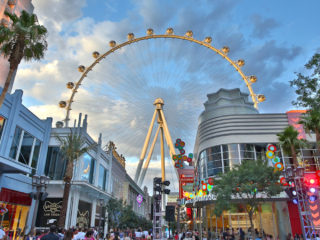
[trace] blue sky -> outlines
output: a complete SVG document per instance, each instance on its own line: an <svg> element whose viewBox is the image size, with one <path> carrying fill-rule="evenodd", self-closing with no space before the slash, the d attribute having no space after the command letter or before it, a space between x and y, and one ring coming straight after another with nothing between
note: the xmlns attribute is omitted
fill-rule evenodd
<svg viewBox="0 0 320 240"><path fill-rule="evenodd" d="M58 101L68 99L70 92L65 87L66 82L71 81L76 82L80 77L76 67L81 64L87 66L92 63L91 53L96 50L103 54L109 49L108 41L125 42L127 33L132 32L137 36L144 36L147 28L152 27L156 34L163 34L168 27L172 27L177 35L184 35L187 30L192 30L196 39L203 40L207 35L213 38L213 46L220 48L226 45L230 47L229 56L234 60L242 58L246 61L243 72L248 75L256 75L259 81L253 85L254 92L264 94L268 100L259 106L260 112L284 112L293 108L290 103L295 97L293 89L289 87L289 81L295 78L294 72L304 72L303 66L315 53L320 51L320 13L320 2L316 0L301 1L297 0L261 0L257 1L249 0L238 1L232 0L173 0L67 0L34 0L35 12L38 16L40 23L45 25L49 30L48 40L49 48L44 59L39 62L21 63L14 87L24 89L24 103L39 116L43 118L50 116L56 121L63 119L65 112L57 106ZM151 40L130 45L111 55L102 62L88 75L75 99L71 118L76 118L79 112L89 115L89 132L96 138L102 131L104 144L110 140L115 141L119 151L128 158L129 174L133 174L154 108L152 104L155 98L160 97L165 98L165 112L173 140L179 138L186 139L188 152L192 152L197 128L197 119L203 108L203 104L206 100L206 94L216 91L220 88L239 88L244 91L248 91L240 77L228 63L207 49L189 42L177 40ZM158 170L158 160L154 159L149 174ZM173 172L172 167L168 172Z"/></svg>

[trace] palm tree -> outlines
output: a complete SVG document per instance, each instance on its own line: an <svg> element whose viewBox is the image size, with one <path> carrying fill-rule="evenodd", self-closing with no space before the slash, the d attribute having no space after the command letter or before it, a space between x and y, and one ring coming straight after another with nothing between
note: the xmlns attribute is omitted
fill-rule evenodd
<svg viewBox="0 0 320 240"><path fill-rule="evenodd" d="M12 22L11 26L0 26L0 51L3 56L9 60L10 66L9 70L3 90L0 97L0 108L2 105L6 94L11 83L14 72L16 71L22 59L28 61L33 60L38 60L42 59L47 48L47 44L46 39L47 29L43 26L38 24L37 17L35 14L30 14L23 10L19 18L17 15L5 12Z"/></svg>
<svg viewBox="0 0 320 240"><path fill-rule="evenodd" d="M318 152L318 156L320 152L320 110L319 108L315 108L310 110L305 114L304 113L302 117L301 115L300 121L298 123L303 125L305 132L309 134L309 136L311 132L314 132L316 136L316 144Z"/></svg>
<svg viewBox="0 0 320 240"><path fill-rule="evenodd" d="M66 213L70 191L71 185L71 181L73 177L73 173L74 163L79 160L80 156L87 152L96 146L96 144L87 145L85 139L81 134L81 132L77 130L71 130L71 133L66 137L56 136L56 138L60 144L60 150L67 163L64 179L63 179L65 183L63 197L62 202L62 206L58 222L58 227L64 228L66 217Z"/></svg>
<svg viewBox="0 0 320 240"><path fill-rule="evenodd" d="M286 154L292 157L292 164L296 167L298 166L297 155L298 149L305 144L303 140L299 139L298 138L299 133L294 127L290 125L283 130L283 132L277 134L279 142L283 149Z"/></svg>

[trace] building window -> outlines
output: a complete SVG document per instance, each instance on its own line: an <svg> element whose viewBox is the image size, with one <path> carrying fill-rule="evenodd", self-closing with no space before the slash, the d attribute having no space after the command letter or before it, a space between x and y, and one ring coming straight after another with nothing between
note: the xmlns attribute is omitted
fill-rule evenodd
<svg viewBox="0 0 320 240"><path fill-rule="evenodd" d="M98 183L98 187L104 190L106 190L106 178L107 170L101 165L103 164L100 164L99 169Z"/></svg>
<svg viewBox="0 0 320 240"><path fill-rule="evenodd" d="M109 172L106 168L105 175L105 189L103 189L107 191L108 189L108 184L109 176Z"/></svg>
<svg viewBox="0 0 320 240"><path fill-rule="evenodd" d="M81 174L80 179L83 180L87 181L92 184L93 184L94 181L93 180L94 173L95 161L89 154L85 153L83 156L83 160L82 160L80 168L81 170Z"/></svg>
<svg viewBox="0 0 320 240"><path fill-rule="evenodd" d="M29 165L29 163L31 155L32 148L34 140L33 136L26 132L24 132L23 136L22 145L21 143L20 153L18 159L18 161L24 164Z"/></svg>
<svg viewBox="0 0 320 240"><path fill-rule="evenodd" d="M37 165L39 157L41 145L41 141L37 139L36 139L33 151L32 161L31 164L32 170L32 174L33 176L36 172Z"/></svg>
<svg viewBox="0 0 320 240"><path fill-rule="evenodd" d="M39 155L41 146L41 141L37 139L27 132L21 129L20 127L16 127L14 136L12 142L9 154L9 157L21 163L29 166L32 167L32 174L35 174L36 172Z"/></svg>
<svg viewBox="0 0 320 240"><path fill-rule="evenodd" d="M48 149L46 162L45 171L45 175L50 177L53 180L61 180L64 178L67 162L68 161L65 161L60 151L60 148L56 146L49 146Z"/></svg>
<svg viewBox="0 0 320 240"><path fill-rule="evenodd" d="M16 158L18 152L18 149L20 144L20 140L22 133L22 129L18 127L16 127L12 143L10 150L9 157L13 159L17 159Z"/></svg>

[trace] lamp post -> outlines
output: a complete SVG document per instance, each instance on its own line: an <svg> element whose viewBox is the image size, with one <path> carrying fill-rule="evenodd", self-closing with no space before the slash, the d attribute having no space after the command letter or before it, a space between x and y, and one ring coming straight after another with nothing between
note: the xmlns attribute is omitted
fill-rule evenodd
<svg viewBox="0 0 320 240"><path fill-rule="evenodd" d="M100 209L99 225L99 232L102 232L102 228L101 224L102 220L101 222L103 211L103 209L104 199L99 199Z"/></svg>
<svg viewBox="0 0 320 240"><path fill-rule="evenodd" d="M32 187L35 188L36 192L33 192L30 194L32 198L36 200L36 202L34 208L32 222L31 229L34 229L36 219L39 202L40 198L42 201L45 200L48 195L47 191L46 193L46 188L49 182L50 178L46 176L42 175L41 176L37 175L33 175L32 178Z"/></svg>

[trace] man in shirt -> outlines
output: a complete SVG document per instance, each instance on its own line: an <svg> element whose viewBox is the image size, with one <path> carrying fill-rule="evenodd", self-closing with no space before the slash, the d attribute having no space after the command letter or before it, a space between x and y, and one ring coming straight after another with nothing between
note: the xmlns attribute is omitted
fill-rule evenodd
<svg viewBox="0 0 320 240"><path fill-rule="evenodd" d="M83 229L80 228L78 234L77 232L77 236L76 234L74 238L76 240L81 240L85 239L86 232L86 228L83 232Z"/></svg>
<svg viewBox="0 0 320 240"><path fill-rule="evenodd" d="M57 234L56 235L56 230L57 230L55 225L51 225L50 228L50 232L46 235L40 238L40 240L59 240L59 238Z"/></svg>

